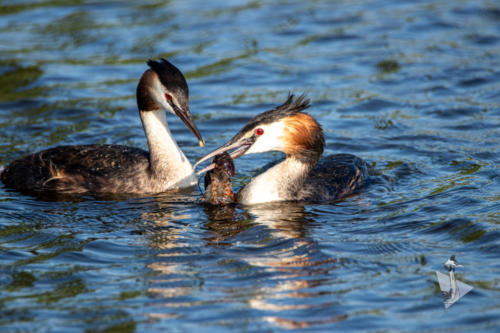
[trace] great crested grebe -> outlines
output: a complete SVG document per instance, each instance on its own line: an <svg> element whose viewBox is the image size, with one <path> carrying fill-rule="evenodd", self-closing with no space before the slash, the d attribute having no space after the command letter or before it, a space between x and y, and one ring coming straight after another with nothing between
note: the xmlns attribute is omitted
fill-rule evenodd
<svg viewBox="0 0 500 333"><path fill-rule="evenodd" d="M285 103L272 110L260 114L251 120L231 139L227 143L200 159L195 166L217 154L237 148L229 154L233 159L243 155L271 151L280 151L286 154L285 160L255 177L240 190L237 196L237 202L244 204L254 204L277 201L331 201L340 199L358 190L365 184L371 170L370 166L363 160L353 155L347 154L330 155L320 159L325 143L322 128L312 116L301 111L309 107L309 100L302 96L294 100L294 96L290 95ZM198 173L204 172L215 168L213 163Z"/></svg>
<svg viewBox="0 0 500 333"><path fill-rule="evenodd" d="M232 186L230 178L235 176L235 168L232 159L228 153L224 151L224 153L216 155L213 160L214 168L205 174L204 181L205 191L203 197L205 202L214 205L224 205L234 203L236 199L232 190Z"/></svg>
<svg viewBox="0 0 500 333"><path fill-rule="evenodd" d="M137 102L140 116L147 140L149 152L136 148L117 145L87 145L59 146L12 161L1 174L1 181L8 187L27 192L100 193L157 193L170 189L188 187L197 184L197 179L192 166L173 138L166 121L166 111L178 116L198 139L201 147L205 143L190 113L188 85L181 71L165 59L157 61L149 60L147 63L150 68L144 72L137 86Z"/></svg>

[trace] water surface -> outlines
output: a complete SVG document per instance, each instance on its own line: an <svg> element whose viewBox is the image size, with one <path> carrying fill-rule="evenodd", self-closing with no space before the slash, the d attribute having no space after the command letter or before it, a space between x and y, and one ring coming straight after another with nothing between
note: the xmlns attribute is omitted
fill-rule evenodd
<svg viewBox="0 0 500 333"><path fill-rule="evenodd" d="M0 166L28 153L62 144L114 143L147 148L135 104L135 87L148 58L167 57L186 74L190 88L191 110L208 145L202 149L180 120L169 117L169 125L182 148L192 162L226 141L252 117L283 102L289 92L306 93L312 100L311 114L324 126L328 154L343 152L356 154L373 164L384 179L361 193L334 204L276 204L253 207L211 208L197 203L198 189L141 198L91 198L57 202L28 197L0 186L0 331L117 331L228 332L365 330L370 331L497 331L500 324L500 203L500 5L494 0L420 1L229 1L222 3L199 1L41 1L10 1L0 6ZM442 264L452 253L466 266L457 271L458 278L475 289L445 312L434 271L444 271ZM283 157L278 152L244 157L237 161L235 185L240 187L266 163Z"/></svg>

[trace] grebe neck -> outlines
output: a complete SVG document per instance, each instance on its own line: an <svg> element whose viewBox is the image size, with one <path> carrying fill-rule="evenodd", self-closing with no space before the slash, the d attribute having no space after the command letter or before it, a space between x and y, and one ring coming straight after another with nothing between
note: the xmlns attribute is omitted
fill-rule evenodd
<svg viewBox="0 0 500 333"><path fill-rule="evenodd" d="M153 111L140 111L140 115L147 139L149 149L150 169L152 177L163 189L172 188L187 187L196 184L196 178L191 164L177 144L170 132L166 119L166 113L163 109Z"/></svg>
<svg viewBox="0 0 500 333"><path fill-rule="evenodd" d="M305 158L299 155L289 155L285 160L252 179L249 183L242 188L238 194L238 202L249 205L254 204L276 201L280 201L293 200L297 192L302 188L307 177L319 158L319 156L312 158Z"/></svg>

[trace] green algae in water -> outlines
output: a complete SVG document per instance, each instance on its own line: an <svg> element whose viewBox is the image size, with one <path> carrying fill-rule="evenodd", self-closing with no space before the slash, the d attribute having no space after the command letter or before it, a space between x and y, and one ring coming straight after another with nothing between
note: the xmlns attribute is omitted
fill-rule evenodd
<svg viewBox="0 0 500 333"><path fill-rule="evenodd" d="M377 63L376 66L377 70L383 74L388 74L398 72L401 68L401 67L397 61L393 59L387 59L389 60L384 60Z"/></svg>

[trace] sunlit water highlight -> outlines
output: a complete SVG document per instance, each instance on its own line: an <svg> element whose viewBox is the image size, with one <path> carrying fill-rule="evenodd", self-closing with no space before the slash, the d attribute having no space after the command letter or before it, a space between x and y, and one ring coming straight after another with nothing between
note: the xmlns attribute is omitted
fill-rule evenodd
<svg viewBox="0 0 500 333"><path fill-rule="evenodd" d="M500 5L495 1L255 1L220 2L192 1L35 1L11 1L0 6L0 167L25 154L60 144L114 143L147 148L135 105L135 87L148 58L167 57L185 72L190 86L191 109L208 145L201 149L180 120L169 117L170 128L192 162L228 139L253 116L284 101L289 91L307 94L313 102L310 111L325 129L328 154L340 152L354 153L373 164L382 178L364 192L335 204L278 204L250 207L211 208L197 203L198 189L143 198L90 198L61 202L34 199L0 187L0 331L170 331L174 332L386 330L403 331L497 331L500 324L499 155L500 119ZM435 273L452 253L465 267L457 270L457 278L475 288L445 312ZM266 163L282 157L271 153L237 159L235 186L241 186Z"/></svg>

